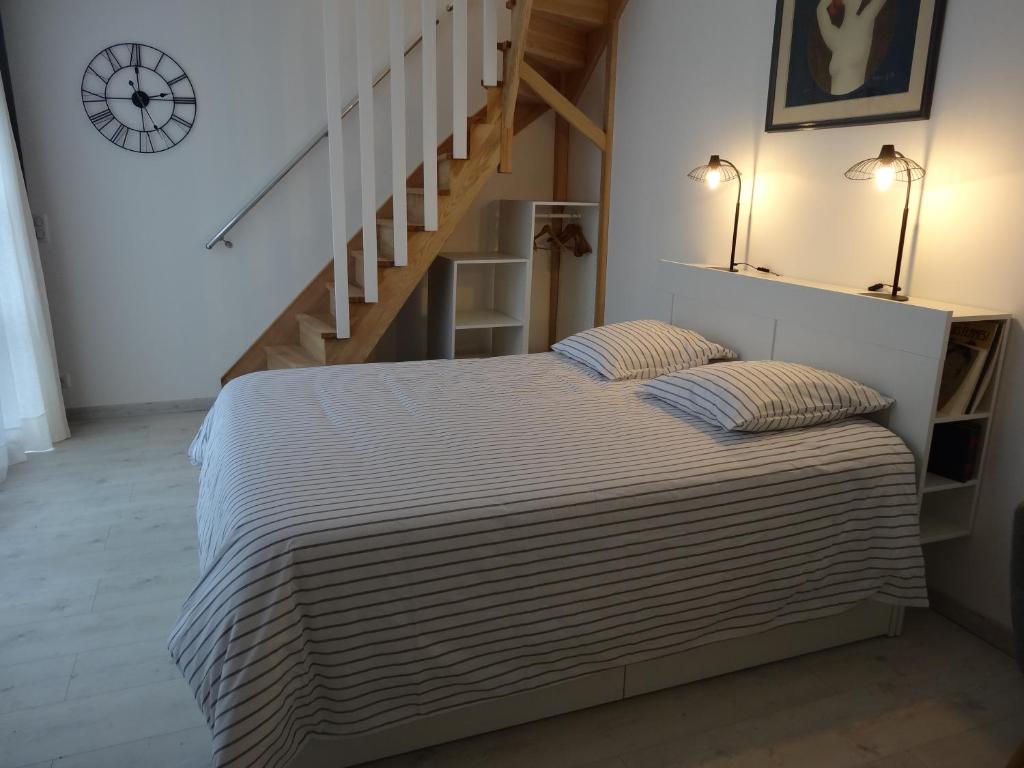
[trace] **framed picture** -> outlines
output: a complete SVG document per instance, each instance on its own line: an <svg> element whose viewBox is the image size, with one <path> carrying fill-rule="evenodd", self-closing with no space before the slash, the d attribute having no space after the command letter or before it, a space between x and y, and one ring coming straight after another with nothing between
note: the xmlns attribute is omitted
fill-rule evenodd
<svg viewBox="0 0 1024 768"><path fill-rule="evenodd" d="M775 131L925 119L929 117L947 0L777 0L773 54L765 131Z"/></svg>

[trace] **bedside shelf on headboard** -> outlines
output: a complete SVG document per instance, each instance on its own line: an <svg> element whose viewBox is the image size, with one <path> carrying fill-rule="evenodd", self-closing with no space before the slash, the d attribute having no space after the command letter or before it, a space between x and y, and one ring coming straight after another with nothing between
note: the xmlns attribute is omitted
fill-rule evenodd
<svg viewBox="0 0 1024 768"><path fill-rule="evenodd" d="M773 359L801 363L833 371L873 387L895 399L895 405L875 418L903 439L917 460L922 544L965 538L972 533L990 429L1012 316L1000 311L913 297L904 303L863 295L859 289L767 275L753 270L734 273L705 266L662 261L658 284L673 294L671 322L696 331L737 351L743 360ZM961 323L994 323L999 329L996 343L988 351L988 390L982 395L959 401L965 413L937 414L940 389L952 332ZM935 470L932 452L936 439L942 440L947 477ZM957 452L956 435L963 433L969 450ZM961 344L960 359L965 359Z"/></svg>

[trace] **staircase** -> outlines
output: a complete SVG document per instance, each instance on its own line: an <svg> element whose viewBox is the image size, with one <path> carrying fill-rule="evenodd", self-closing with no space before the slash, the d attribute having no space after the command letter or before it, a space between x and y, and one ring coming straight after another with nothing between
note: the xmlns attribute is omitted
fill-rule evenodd
<svg viewBox="0 0 1024 768"><path fill-rule="evenodd" d="M489 85L487 56L482 70L487 104L471 117L460 116L457 97L453 125L466 127L466 138L450 136L433 151L433 143L424 146L424 156L437 173L425 174L423 164L405 179L395 177L394 188L404 187L404 206L396 206L394 195L375 211L367 212L364 189L362 221L365 227L347 242L334 257L222 377L222 383L254 371L365 362L491 177L498 171L511 172L511 139L551 107L592 140L600 133L605 151L611 148L606 136L574 107L605 48L624 4L619 0L510 0L510 41L499 45L488 37L494 31L494 0L481 0L485 51L504 51L504 82ZM455 31L465 30L467 0L455 0L450 7ZM361 146L372 140L373 120L360 114ZM338 187L331 181L335 202L335 233L345 230L343 211L339 214ZM436 24L424 22L424 60L429 62L431 40ZM455 92L467 85L460 81L458 41L454 50ZM364 182L372 189L374 168L361 157ZM361 70L360 97L373 96L369 78ZM355 0L366 5L356 16L357 24L367 24L370 0ZM403 62L392 40L392 78ZM330 5L343 0L326 0L325 23L330 44ZM331 138L332 166L341 143ZM392 132L396 142L404 140L404 128ZM404 146L396 146L396 156L404 157ZM373 227L372 237L363 238L367 226ZM422 0L425 16L430 0ZM348 296L336 296L340 286ZM424 77L425 101L429 81ZM436 223L431 210L436 200ZM392 35L403 33L392 25ZM425 144L430 132L424 127Z"/></svg>

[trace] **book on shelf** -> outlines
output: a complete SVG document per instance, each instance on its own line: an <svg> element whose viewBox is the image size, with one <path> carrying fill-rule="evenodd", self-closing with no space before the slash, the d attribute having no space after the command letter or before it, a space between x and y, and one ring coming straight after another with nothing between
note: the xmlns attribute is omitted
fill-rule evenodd
<svg viewBox="0 0 1024 768"><path fill-rule="evenodd" d="M991 384L998 340L1001 325L998 321L954 322L951 327L940 386L938 405L938 416L957 416L971 413L979 404L986 390Z"/></svg>

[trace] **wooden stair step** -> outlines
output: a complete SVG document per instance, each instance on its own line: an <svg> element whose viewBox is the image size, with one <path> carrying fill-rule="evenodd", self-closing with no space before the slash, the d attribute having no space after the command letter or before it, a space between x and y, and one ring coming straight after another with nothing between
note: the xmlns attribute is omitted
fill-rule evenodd
<svg viewBox="0 0 1024 768"><path fill-rule="evenodd" d="M315 367L323 365L309 354L303 347L295 345L280 345L265 347L268 369L273 370Z"/></svg>
<svg viewBox="0 0 1024 768"><path fill-rule="evenodd" d="M393 239L394 225L394 221L391 219L378 219L378 224L380 225L382 234L385 228L390 231L390 235ZM424 229L423 225L408 224L406 229L410 232L414 232L423 231Z"/></svg>
<svg viewBox="0 0 1024 768"><path fill-rule="evenodd" d="M361 286L350 283L348 286L348 295L350 303L363 303L365 298L363 290ZM328 292L329 300L329 310L332 317L336 314L335 291L334 282L327 282L325 285Z"/></svg>
<svg viewBox="0 0 1024 768"><path fill-rule="evenodd" d="M295 316L298 323L300 344L305 353L320 365L326 364L329 356L336 346L344 344L344 340L339 340L336 331L336 318L328 314L324 315L304 313L300 313Z"/></svg>
<svg viewBox="0 0 1024 768"><path fill-rule="evenodd" d="M301 330L318 335L322 338L336 338L336 325L334 319L327 315L321 315L305 313L299 313L296 317Z"/></svg>
<svg viewBox="0 0 1024 768"><path fill-rule="evenodd" d="M411 187L407 190L410 195L422 197L425 195L425 189L421 187ZM438 192L438 196L447 196L451 194L451 190L446 188L441 188L439 185Z"/></svg>
<svg viewBox="0 0 1024 768"><path fill-rule="evenodd" d="M558 21L587 29L595 29L606 25L608 17L608 0L534 0L532 8L532 16L542 15Z"/></svg>
<svg viewBox="0 0 1024 768"><path fill-rule="evenodd" d="M354 273L354 268L355 264L363 264L364 250L353 250L349 252L350 262L350 275ZM377 262L379 267L394 267L394 258L382 256L379 252ZM362 286L358 280L354 282L357 287Z"/></svg>
<svg viewBox="0 0 1024 768"><path fill-rule="evenodd" d="M531 64L535 63L562 71L571 71L586 67L588 48L587 30L544 15L531 16L524 47L525 57Z"/></svg>
<svg viewBox="0 0 1024 768"><path fill-rule="evenodd" d="M425 190L421 188L412 187L407 189L407 219L409 224L421 227L425 226ZM438 189L438 196L446 196L450 194L450 190Z"/></svg>

